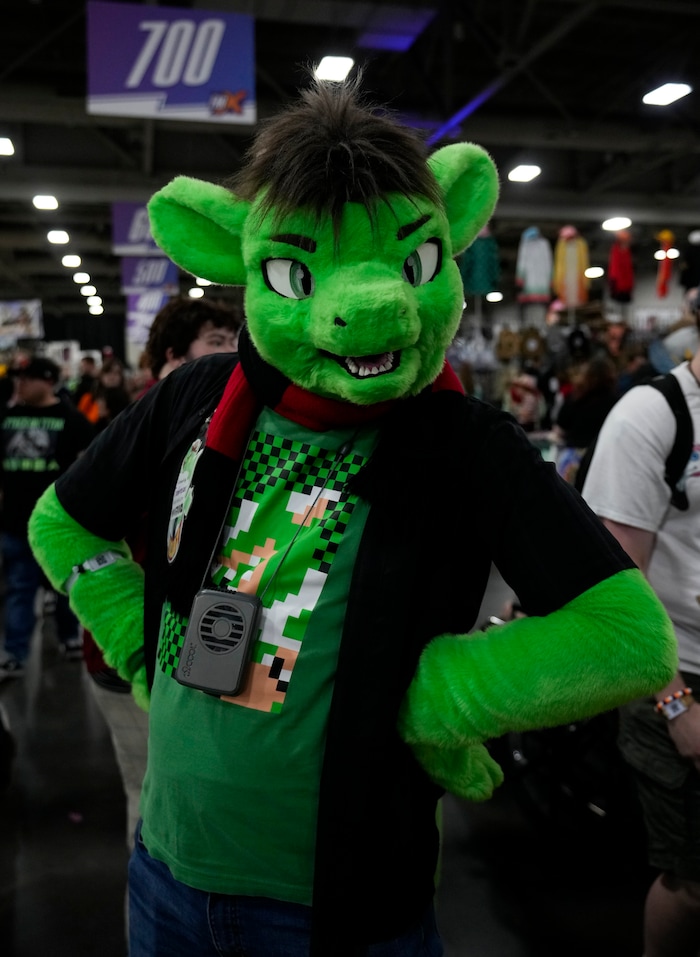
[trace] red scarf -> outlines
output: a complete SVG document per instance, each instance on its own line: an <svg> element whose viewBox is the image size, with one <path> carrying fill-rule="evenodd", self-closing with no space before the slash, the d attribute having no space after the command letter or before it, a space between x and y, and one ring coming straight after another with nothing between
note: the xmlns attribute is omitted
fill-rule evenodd
<svg viewBox="0 0 700 957"><path fill-rule="evenodd" d="M262 407L266 405L293 422L315 431L324 431L362 425L384 416L399 400L384 401L373 405L363 406L319 396L291 383L263 360L254 348L245 328L239 339L240 360L230 376L221 399L213 415L207 434L206 446L238 462L243 454L252 428ZM432 392L445 390L463 392L462 384L446 360L442 372L429 388Z"/></svg>

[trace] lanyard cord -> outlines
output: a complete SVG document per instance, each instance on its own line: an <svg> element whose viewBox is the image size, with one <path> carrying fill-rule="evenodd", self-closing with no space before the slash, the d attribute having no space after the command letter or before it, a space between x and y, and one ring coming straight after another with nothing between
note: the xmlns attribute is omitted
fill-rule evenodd
<svg viewBox="0 0 700 957"><path fill-rule="evenodd" d="M311 516L317 503L329 484L337 475L343 459L352 449L360 429L358 427L349 440L343 443L337 451L331 467L331 472L315 496L304 517L282 555L280 560L259 597L261 602L277 575L306 523L307 518ZM230 498L226 510L223 521L218 533L212 554L210 558L202 585L204 588L207 575L209 575L218 550L220 541L229 513L242 470L243 458L242 458ZM229 589L220 589L224 591Z"/></svg>
<svg viewBox="0 0 700 957"><path fill-rule="evenodd" d="M352 448L359 429L357 429L349 441L342 444L337 452L332 465L332 470L307 510L306 514L294 534L260 596L261 602L277 575L306 523L306 519L311 516L317 503L329 484L337 475L343 459Z"/></svg>

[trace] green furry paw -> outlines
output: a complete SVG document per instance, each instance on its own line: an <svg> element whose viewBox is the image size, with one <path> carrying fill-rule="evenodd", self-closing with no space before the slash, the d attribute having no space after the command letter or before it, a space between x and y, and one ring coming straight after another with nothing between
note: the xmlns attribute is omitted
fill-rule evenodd
<svg viewBox="0 0 700 957"><path fill-rule="evenodd" d="M150 692L148 684L145 665L138 669L131 680L132 690L132 694L136 703L141 710L148 712L150 708Z"/></svg>
<svg viewBox="0 0 700 957"><path fill-rule="evenodd" d="M413 744L412 750L422 767L434 782L451 793L474 802L485 801L491 797L495 788L502 784L504 777L502 769L493 759L485 747L480 744L473 744L455 748L445 749L428 744Z"/></svg>

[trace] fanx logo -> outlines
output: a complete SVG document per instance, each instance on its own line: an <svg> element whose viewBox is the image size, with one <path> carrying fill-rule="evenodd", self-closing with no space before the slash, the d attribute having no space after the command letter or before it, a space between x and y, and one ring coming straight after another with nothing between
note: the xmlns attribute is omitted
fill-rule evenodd
<svg viewBox="0 0 700 957"><path fill-rule="evenodd" d="M242 114L244 103L247 97L247 90L241 90L234 92L226 91L213 92L209 99L209 106L210 112L214 115L222 115L228 113Z"/></svg>

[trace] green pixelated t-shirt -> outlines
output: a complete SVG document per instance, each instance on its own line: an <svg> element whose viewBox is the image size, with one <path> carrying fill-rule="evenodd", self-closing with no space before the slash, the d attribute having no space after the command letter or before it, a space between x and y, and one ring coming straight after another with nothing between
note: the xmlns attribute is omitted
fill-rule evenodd
<svg viewBox="0 0 700 957"><path fill-rule="evenodd" d="M243 692L234 698L219 698L178 684L175 673L187 622L166 605L163 615L150 725L149 764L142 795L143 838L152 856L166 863L178 881L211 892L267 896L303 903L311 901L318 792L328 713L354 558L367 514L366 503L347 493L346 483L365 463L377 437L374 429L313 433L266 409L260 416L245 455L238 485L212 570L212 583L259 595L263 602L262 629L254 645ZM196 467L191 488L197 495ZM338 452L347 442L352 445L343 455Z"/></svg>

